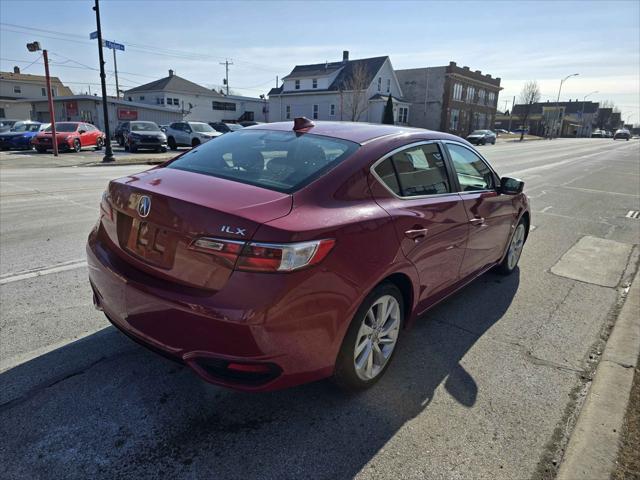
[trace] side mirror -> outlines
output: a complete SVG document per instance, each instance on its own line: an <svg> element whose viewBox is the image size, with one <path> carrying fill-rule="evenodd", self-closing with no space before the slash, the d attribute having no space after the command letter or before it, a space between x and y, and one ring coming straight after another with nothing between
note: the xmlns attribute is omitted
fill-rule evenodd
<svg viewBox="0 0 640 480"><path fill-rule="evenodd" d="M80 134L83 134L87 132L84 130L78 130L79 135Z"/></svg>
<svg viewBox="0 0 640 480"><path fill-rule="evenodd" d="M519 179L507 177L502 177L500 181L500 193L508 195L516 195L522 193L524 188L524 182Z"/></svg>

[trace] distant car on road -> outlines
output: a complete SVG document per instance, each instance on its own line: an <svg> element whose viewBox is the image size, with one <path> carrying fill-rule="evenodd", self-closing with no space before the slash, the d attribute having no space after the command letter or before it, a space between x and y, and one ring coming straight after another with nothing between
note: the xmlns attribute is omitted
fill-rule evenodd
<svg viewBox="0 0 640 480"><path fill-rule="evenodd" d="M510 132L508 130L504 129L498 129L497 128L496 133L501 134L509 134Z"/></svg>
<svg viewBox="0 0 640 480"><path fill-rule="evenodd" d="M599 130L594 130L591 134L591 138L605 138L606 136L606 132L598 129Z"/></svg>
<svg viewBox="0 0 640 480"><path fill-rule="evenodd" d="M613 140L620 139L624 139L628 141L631 137L631 134L629 130L624 128L622 129L618 129L613 136Z"/></svg>
<svg viewBox="0 0 640 480"><path fill-rule="evenodd" d="M21 120L9 119L0 119L0 133L5 132L10 130L11 128L15 123L20 121Z"/></svg>
<svg viewBox="0 0 640 480"><path fill-rule="evenodd" d="M43 124L39 122L25 121L16 122L8 131L0 133L0 149L3 150L16 149L27 150L31 150L33 147L31 143L32 138L48 124Z"/></svg>
<svg viewBox="0 0 640 480"><path fill-rule="evenodd" d="M168 147L175 151L179 146L195 147L212 139L222 135L223 134L215 130L208 124L202 122L187 121L183 122L175 122L170 124L166 132Z"/></svg>
<svg viewBox="0 0 640 480"><path fill-rule="evenodd" d="M209 122L209 125L217 131L221 133L228 133L234 131L240 130L245 127L239 124L219 122Z"/></svg>
<svg viewBox="0 0 640 480"><path fill-rule="evenodd" d="M478 145L484 145L488 143L495 144L496 140L496 134L490 130L476 130L466 137L466 140L473 144Z"/></svg>
<svg viewBox="0 0 640 480"><path fill-rule="evenodd" d="M145 121L130 121L123 124L121 129L122 145L127 150L133 153L140 149L151 149L157 152L167 152L167 138L165 134L155 122Z"/></svg>
<svg viewBox="0 0 640 480"><path fill-rule="evenodd" d="M520 179L499 176L471 144L451 134L386 125L310 121L299 117L294 121L255 126L218 138L153 169L111 181L101 199L99 220L87 240L88 273L95 306L106 314L108 320L136 341L187 365L208 382L248 391L274 390L329 377L349 391L371 387L384 373L398 345L416 317L492 268L507 276L515 271L530 228L529 204Z"/></svg>
<svg viewBox="0 0 640 480"><path fill-rule="evenodd" d="M88 147L93 147L97 150L101 150L104 145L105 137L104 133L91 124L80 122L58 122L55 124L56 132L56 139L59 150L78 152L83 148ZM43 153L53 148L51 126L48 126L45 130L38 133L32 138L32 143L39 153Z"/></svg>

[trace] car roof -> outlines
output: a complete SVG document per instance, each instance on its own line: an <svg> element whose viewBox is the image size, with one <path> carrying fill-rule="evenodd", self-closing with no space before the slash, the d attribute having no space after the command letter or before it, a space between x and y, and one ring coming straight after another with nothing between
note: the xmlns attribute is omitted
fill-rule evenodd
<svg viewBox="0 0 640 480"><path fill-rule="evenodd" d="M304 133L308 133L327 136L351 141L357 143L362 144L380 137L394 136L398 136L406 134L420 134L425 139L458 139L458 137L445 133L417 128L390 125L359 122L313 121L315 125L308 129L304 130ZM246 130L262 130L287 131L293 131L293 121L269 123L245 127Z"/></svg>

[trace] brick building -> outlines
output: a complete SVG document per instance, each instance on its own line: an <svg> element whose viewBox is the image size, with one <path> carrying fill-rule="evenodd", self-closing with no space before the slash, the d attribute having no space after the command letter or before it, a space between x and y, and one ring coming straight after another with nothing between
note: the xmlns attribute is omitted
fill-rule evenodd
<svg viewBox="0 0 640 480"><path fill-rule="evenodd" d="M405 100L411 102L409 121L410 126L442 131L464 136L476 129L489 129L493 127L496 112L501 79L493 77L478 70L472 71L468 66L460 67L454 62L450 62L447 66L397 70L395 72L403 92Z"/></svg>

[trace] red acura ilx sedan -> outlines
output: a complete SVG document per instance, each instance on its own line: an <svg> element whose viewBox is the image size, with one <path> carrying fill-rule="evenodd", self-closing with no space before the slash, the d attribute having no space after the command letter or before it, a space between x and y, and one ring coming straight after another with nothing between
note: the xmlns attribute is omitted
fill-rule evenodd
<svg viewBox="0 0 640 480"><path fill-rule="evenodd" d="M142 173L111 181L101 200L99 221L89 236L87 248L90 280L96 305L118 329L148 347L189 366L209 382L244 390L271 390L329 377L347 389L362 389L375 383L387 368L402 334L415 318L492 267L507 275L516 268L530 225L530 213L522 181L499 176L468 142L449 134L402 127L356 123L316 122L301 117L292 122L264 124L227 134Z"/></svg>

